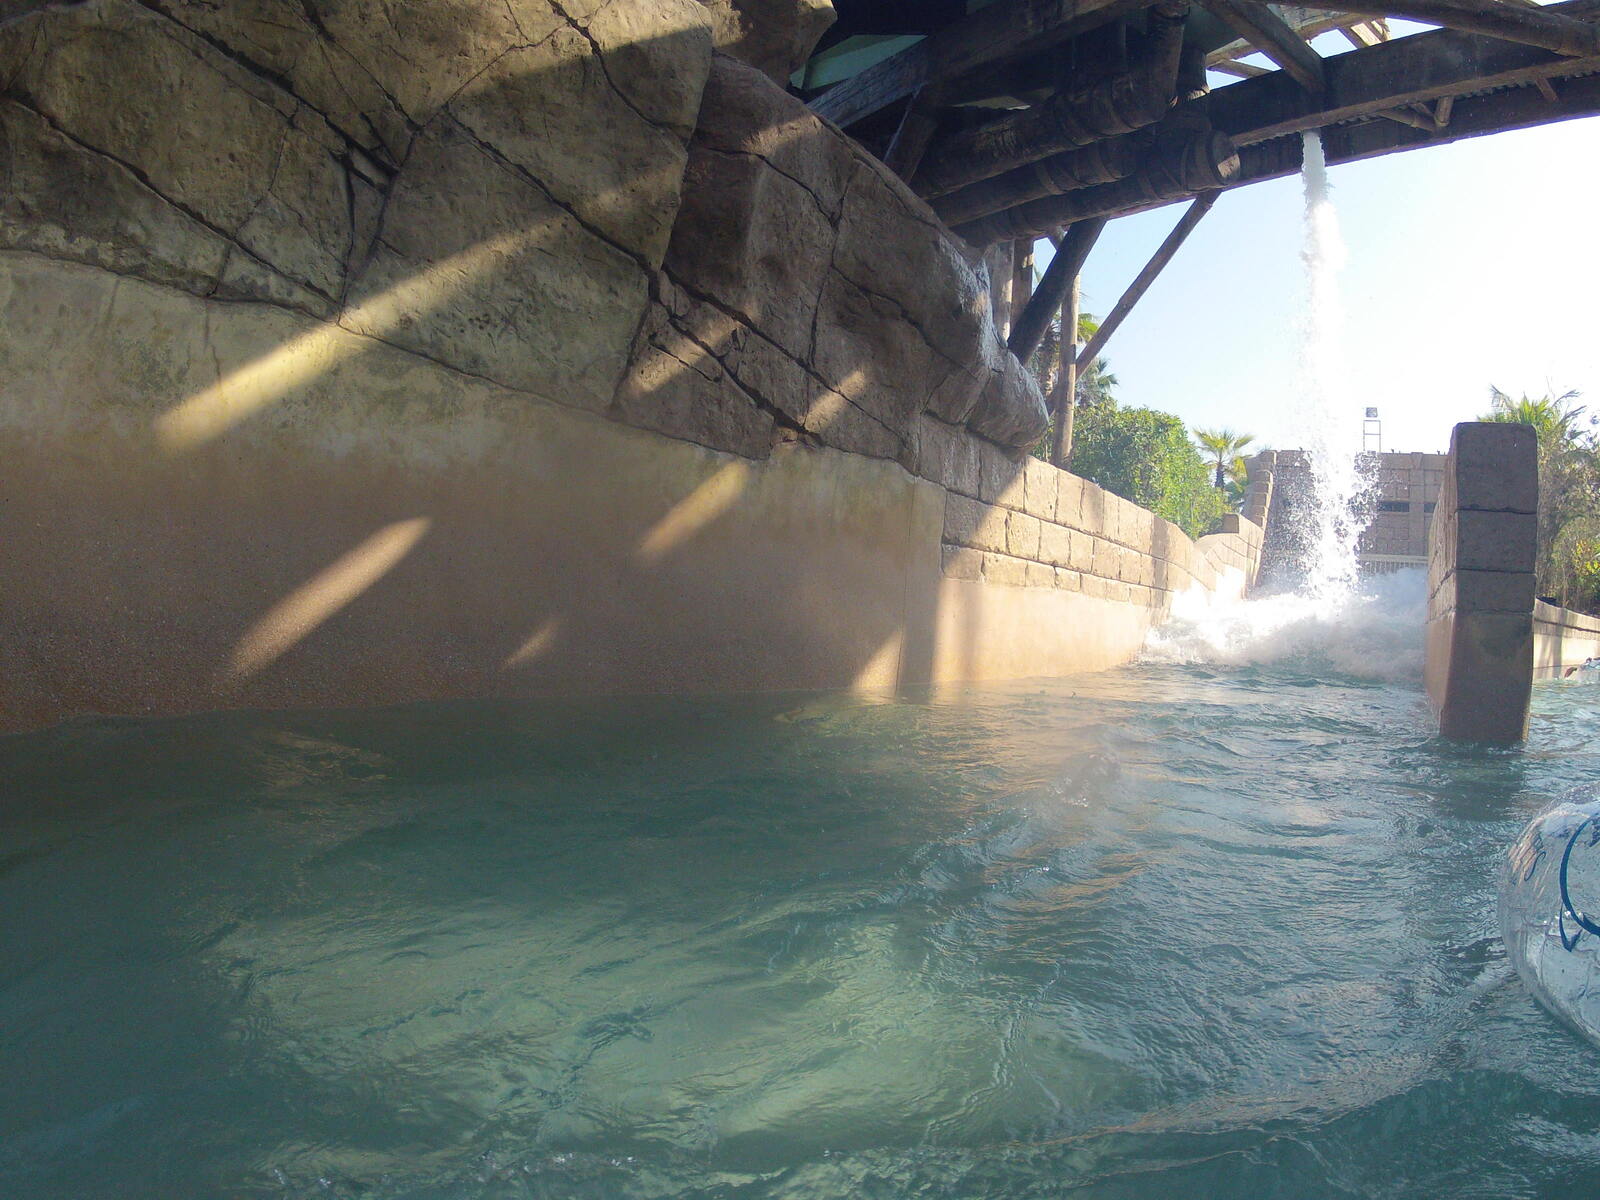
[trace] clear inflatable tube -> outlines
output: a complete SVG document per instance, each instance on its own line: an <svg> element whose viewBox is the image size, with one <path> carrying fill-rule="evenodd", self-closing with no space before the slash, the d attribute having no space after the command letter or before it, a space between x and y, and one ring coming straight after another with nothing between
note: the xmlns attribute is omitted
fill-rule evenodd
<svg viewBox="0 0 1600 1200"><path fill-rule="evenodd" d="M1587 793L1563 798L1536 816L1509 850L1502 865L1498 904L1501 929L1508 956L1526 985L1542 1005L1595 1043L1600 1045L1600 800Z"/></svg>

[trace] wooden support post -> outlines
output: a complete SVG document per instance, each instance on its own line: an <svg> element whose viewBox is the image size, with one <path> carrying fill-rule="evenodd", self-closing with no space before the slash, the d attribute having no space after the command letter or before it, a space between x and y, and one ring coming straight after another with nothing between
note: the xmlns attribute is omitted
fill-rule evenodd
<svg viewBox="0 0 1600 1200"><path fill-rule="evenodd" d="M1440 98L1436 103L1434 113L1434 120L1437 127L1443 129L1449 125L1455 101L1455 96L1446 96Z"/></svg>
<svg viewBox="0 0 1600 1200"><path fill-rule="evenodd" d="M1197 197L1171 232L1102 322L1084 349L1080 360L1087 365L1100 355L1106 343L1173 257L1192 231L1211 208L1219 193L1210 191Z"/></svg>
<svg viewBox="0 0 1600 1200"><path fill-rule="evenodd" d="M1326 91L1326 76L1321 58L1296 31L1266 5L1255 0L1203 0L1205 7L1237 34L1276 63L1308 91L1316 95Z"/></svg>
<svg viewBox="0 0 1600 1200"><path fill-rule="evenodd" d="M1013 273L1011 295L1012 311L1022 312L1031 301L1034 289L1034 252L1035 238L1019 238L1012 243Z"/></svg>
<svg viewBox="0 0 1600 1200"><path fill-rule="evenodd" d="M903 180L909 181L914 175L937 127L938 89L936 85L924 85L909 101L884 157L885 164Z"/></svg>
<svg viewBox="0 0 1600 1200"><path fill-rule="evenodd" d="M1011 290L1013 278L1010 243L1000 243L988 248L984 256L990 279L991 312L994 325L1002 338L1008 336L1011 320Z"/></svg>
<svg viewBox="0 0 1600 1200"><path fill-rule="evenodd" d="M1061 331L1060 365L1051 399L1053 427L1050 457L1051 464L1065 471L1070 462L1073 441L1078 373L1077 328L1080 316L1080 279L1075 273L1060 311Z"/></svg>
<svg viewBox="0 0 1600 1200"><path fill-rule="evenodd" d="M1075 223L1068 231L1060 248L1054 256L1027 307L1015 318L1007 346L1025 364L1041 342L1050 320L1063 303L1069 290L1106 222L1103 217Z"/></svg>

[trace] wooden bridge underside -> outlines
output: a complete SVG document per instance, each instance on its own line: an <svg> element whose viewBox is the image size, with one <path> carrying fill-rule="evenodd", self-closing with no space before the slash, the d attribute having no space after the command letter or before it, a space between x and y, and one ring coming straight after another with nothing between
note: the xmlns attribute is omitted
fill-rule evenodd
<svg viewBox="0 0 1600 1200"><path fill-rule="evenodd" d="M809 97L812 106L882 154L919 191L929 195L923 161L972 141L974 127L998 125L1115 72L1118 41L1107 34L1157 8L1184 13L1184 52L1196 52L1191 32L1198 16L1239 35L1217 47L1200 46L1206 70L1242 77L1224 86L1181 94L1182 81L1171 81L1167 125L1176 119L1226 135L1241 159L1213 189L1197 187L1153 200L1090 187L1091 197L1056 194L1059 227L1087 215L1113 217L1298 170L1298 139L1273 145L1290 134L1322 129L1330 163L1345 161L1600 113L1600 0L1575 0L1539 7L1521 0L1333 0L1335 8L1300 8L1243 0L1119 0L997 0L858 74ZM1306 39L1336 29L1360 48L1323 58ZM1390 39L1389 16L1443 25L1443 29ZM1048 158L1058 147L1045 140L1036 159L1020 144L1013 169ZM1120 50L1125 72L1138 73L1137 51ZM988 225L973 231L983 242L993 241ZM1269 60L1265 67L1249 60L1252 50Z"/></svg>
<svg viewBox="0 0 1600 1200"><path fill-rule="evenodd" d="M1076 276L1107 220L1165 205L1191 202L1176 228L1081 352L1064 356L1054 393L1058 463L1069 444L1076 369L1093 358L1221 192L1300 171L1304 131L1319 130L1327 162L1341 163L1600 113L1600 0L1573 0L1540 6L1528 0L1322 0L1315 9L1241 0L995 0L939 26L906 31L924 35L824 89L802 90L815 110L848 130L903 177L961 236L987 251L992 271L1008 295L996 303L1013 351L1026 361L1059 310L1065 328L1076 328ZM1043 236L1061 247L1035 290L1031 248ZM1308 40L1333 31L1353 48L1324 58ZM907 12L893 0L856 0L847 13ZM1391 38L1390 18L1439 27Z"/></svg>

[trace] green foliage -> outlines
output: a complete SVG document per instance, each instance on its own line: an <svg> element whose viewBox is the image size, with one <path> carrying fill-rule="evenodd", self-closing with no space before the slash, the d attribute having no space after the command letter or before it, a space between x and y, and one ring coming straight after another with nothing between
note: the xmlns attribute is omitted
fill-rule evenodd
<svg viewBox="0 0 1600 1200"><path fill-rule="evenodd" d="M1053 396L1061 364L1061 317L1059 311L1049 325L1039 347L1029 361L1029 367L1047 398ZM1103 357L1097 356L1079 375L1076 392L1078 404L1103 403L1109 401L1117 381L1116 376L1107 370ZM1087 343L1099 329L1099 320L1090 313L1080 313L1077 330L1077 346Z"/></svg>
<svg viewBox="0 0 1600 1200"><path fill-rule="evenodd" d="M1229 474L1242 470L1242 453L1254 440L1254 436L1249 434L1239 434L1225 428L1220 430L1209 430L1197 429L1194 433L1194 438L1211 462L1214 469L1214 487L1226 491Z"/></svg>
<svg viewBox="0 0 1600 1200"><path fill-rule="evenodd" d="M1180 525L1191 537L1206 534L1227 508L1221 481L1213 488L1205 465L1178 417L1144 408L1119 408L1113 392L1117 381L1098 357L1078 378L1070 470ZM1029 364L1048 397L1052 391L1060 363L1059 317ZM1077 333L1079 343L1087 343L1099 327L1093 315L1081 314ZM1048 461L1053 431L1048 428L1031 453ZM1227 471L1238 476L1242 495L1243 460L1235 456ZM1251 439L1247 436L1239 444L1240 449Z"/></svg>
<svg viewBox="0 0 1600 1200"><path fill-rule="evenodd" d="M1227 464L1223 489L1224 500L1228 510L1236 512L1240 510L1243 504L1248 485L1248 470L1244 456L1236 456Z"/></svg>
<svg viewBox="0 0 1600 1200"><path fill-rule="evenodd" d="M1119 408L1113 403L1084 406L1076 412L1071 470L1181 526L1192 538L1206 534L1226 509L1222 492L1212 486L1207 467L1190 439L1183 422L1173 415L1145 408Z"/></svg>
<svg viewBox="0 0 1600 1200"><path fill-rule="evenodd" d="M1539 594L1556 598L1562 605L1587 611L1600 611L1600 449L1591 428L1595 420L1582 421L1586 408L1573 402L1579 397L1575 391L1535 398L1524 395L1515 399L1499 389L1491 387L1491 411L1479 419L1532 425L1538 442L1539 491L1537 533L1536 584Z"/></svg>

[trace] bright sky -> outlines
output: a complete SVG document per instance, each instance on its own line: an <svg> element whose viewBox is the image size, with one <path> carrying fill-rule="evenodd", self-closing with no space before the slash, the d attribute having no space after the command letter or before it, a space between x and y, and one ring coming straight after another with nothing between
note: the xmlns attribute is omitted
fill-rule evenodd
<svg viewBox="0 0 1600 1200"><path fill-rule="evenodd" d="M1491 383L1513 394L1580 389L1592 412L1600 412L1600 118L1590 118L1415 150L1329 168L1347 257L1341 280L1350 381L1349 418L1358 427L1366 405L1380 409L1384 450L1444 451L1452 424L1484 413ZM1192 428L1226 426L1256 435L1256 447L1298 445L1292 390L1297 343L1293 325L1302 289L1300 180L1293 177L1225 192L1107 346L1106 362L1119 381L1119 401L1174 412ZM1110 222L1083 270L1083 308L1099 316L1108 311L1184 210L1173 206Z"/></svg>

